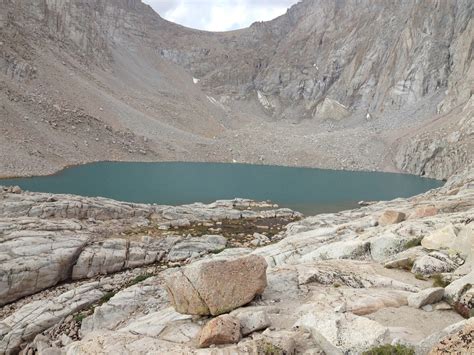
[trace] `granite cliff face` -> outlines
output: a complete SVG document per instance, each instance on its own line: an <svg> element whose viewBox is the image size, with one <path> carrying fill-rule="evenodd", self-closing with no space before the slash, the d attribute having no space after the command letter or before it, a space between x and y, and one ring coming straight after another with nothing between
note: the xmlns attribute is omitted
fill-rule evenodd
<svg viewBox="0 0 474 355"><path fill-rule="evenodd" d="M0 175L17 175L51 172L67 164L103 159L126 160L145 160L182 159L212 161L238 161L355 169L398 170L444 179L472 160L473 4L468 0L407 2L342 0L305 0L291 7L286 14L272 21L254 24L246 29L222 33L196 31L166 21L139 0L101 1L96 0L32 1L2 0L0 18L0 89L4 92L0 115L5 127L0 147L6 154L0 165ZM277 142L277 149L268 142Z"/></svg>
<svg viewBox="0 0 474 355"><path fill-rule="evenodd" d="M290 9L287 14L271 22L254 24L248 29L235 33L216 36L214 45L210 44L202 50L191 50L186 46L181 50L174 48L160 52L163 56L187 67L206 87L226 93L238 92L255 96L255 91L260 91L274 106L276 116L294 115L294 109L300 109L307 117L314 117L315 107L326 97L336 100L355 112L369 113L396 110L447 89L454 68L453 56L462 56L454 69L464 73L469 69L470 49L461 47L470 44L469 26L472 26L472 1L426 1L403 3L388 1L302 1ZM181 42L178 36L173 43L174 47Z"/></svg>

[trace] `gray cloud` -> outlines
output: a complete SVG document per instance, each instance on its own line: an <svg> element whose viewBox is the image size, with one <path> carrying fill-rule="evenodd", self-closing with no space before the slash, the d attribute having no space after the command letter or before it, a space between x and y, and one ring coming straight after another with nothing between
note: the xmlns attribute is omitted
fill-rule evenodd
<svg viewBox="0 0 474 355"><path fill-rule="evenodd" d="M286 12L287 8L299 1L297 0L142 0L146 3L152 6L160 15L168 20L181 24L188 27L213 31L223 31L246 27L256 21L265 21L270 20Z"/></svg>

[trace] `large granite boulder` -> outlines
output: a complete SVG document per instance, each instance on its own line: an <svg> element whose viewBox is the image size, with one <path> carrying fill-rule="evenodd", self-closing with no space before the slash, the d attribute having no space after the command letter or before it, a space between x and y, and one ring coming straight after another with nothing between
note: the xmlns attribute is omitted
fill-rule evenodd
<svg viewBox="0 0 474 355"><path fill-rule="evenodd" d="M408 301L408 305L415 308L420 308L426 305L439 302L443 299L444 293L444 288L440 287L434 288L429 288L409 296L407 299Z"/></svg>
<svg viewBox="0 0 474 355"><path fill-rule="evenodd" d="M267 284L266 272L267 264L263 257L255 255L250 255L245 257L235 258L217 258L200 261L179 269L166 277L166 285L170 301L177 311L185 314L208 315L217 315L228 312L253 300L256 295L262 294Z"/></svg>
<svg viewBox="0 0 474 355"><path fill-rule="evenodd" d="M414 212L410 215L410 219L422 218L434 216L438 214L438 209L433 205L422 205L418 207L417 207Z"/></svg>
<svg viewBox="0 0 474 355"><path fill-rule="evenodd" d="M428 355L449 354L474 354L474 320L469 320L471 321L466 322L465 326L460 330L443 338L436 346L431 349Z"/></svg>
<svg viewBox="0 0 474 355"><path fill-rule="evenodd" d="M454 243L456 239L456 232L455 228L452 224L448 224L448 225L444 227L433 232L427 236L422 239L421 244L424 248L432 250L449 249Z"/></svg>
<svg viewBox="0 0 474 355"><path fill-rule="evenodd" d="M397 211L391 210L387 210L383 212L383 214L379 217L378 221L379 225L384 226L392 224L400 223L406 219L406 217L405 213Z"/></svg>
<svg viewBox="0 0 474 355"><path fill-rule="evenodd" d="M474 316L474 289L472 288L474 284L474 271L471 271L470 273L454 281L445 288L445 298L447 302L454 306L455 309L458 313L467 318Z"/></svg>
<svg viewBox="0 0 474 355"><path fill-rule="evenodd" d="M427 354L431 355L438 354L465 354L460 352L437 352L435 351L442 350L438 347L443 344L448 344L450 343L445 341L449 339L453 336L460 333L464 329L474 322L474 319L469 319L467 320L463 320L450 325L429 335L419 342L415 347L416 354ZM446 348L442 349L446 350Z"/></svg>
<svg viewBox="0 0 474 355"><path fill-rule="evenodd" d="M235 310L230 314L236 317L240 322L242 336L246 336L256 331L262 330L268 328L271 323L269 318L267 312L263 310L259 310L254 307L246 307Z"/></svg>
<svg viewBox="0 0 474 355"><path fill-rule="evenodd" d="M374 260L381 262L385 261L397 254L405 250L407 244L416 240L416 237L409 236L405 236L391 231L381 232L380 235L375 236L370 239L370 254Z"/></svg>
<svg viewBox="0 0 474 355"><path fill-rule="evenodd" d="M421 274L427 276L440 273L452 272L461 265L454 261L446 255L440 252L433 252L429 254L416 259L414 263L411 271L415 274Z"/></svg>

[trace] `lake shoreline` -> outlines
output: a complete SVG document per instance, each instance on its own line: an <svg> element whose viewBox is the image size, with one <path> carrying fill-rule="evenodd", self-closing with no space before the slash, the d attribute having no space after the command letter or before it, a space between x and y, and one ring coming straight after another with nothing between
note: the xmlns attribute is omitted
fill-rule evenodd
<svg viewBox="0 0 474 355"><path fill-rule="evenodd" d="M162 342L142 333L127 335L128 327L146 324L181 325L168 317L173 312L166 294L165 278L172 272L197 265L200 261L218 259L227 262L252 255L265 259L267 286L262 296L239 308L234 312L250 312L270 318L265 330L241 340L247 342L257 341L257 336L283 337L306 347L309 338L292 326L307 321L308 310L324 315L324 325L315 315L312 327L344 324L342 336L350 337L362 322L395 338L402 334L391 330L394 324L408 329L404 341L425 353L444 337L467 324L457 312L457 302L464 302L464 279L470 282L468 256L449 253L440 247L433 252L422 245L452 225L452 232L461 238L472 233L473 189L474 176L471 170L449 180L444 186L413 197L379 202L351 210L304 218L296 212L248 200L217 201L211 204L194 204L176 207L171 206L129 203L100 198L91 198L65 194L35 193L0 188L0 214L6 227L3 231L5 260L0 269L18 281L0 295L5 320L0 323L7 331L0 345L0 352L34 347L37 333L42 341L66 352L73 348L85 350L102 343L101 335L113 340L109 350L117 343L133 342L149 349L147 342L152 338L158 352L195 350L191 332L185 345L177 338ZM433 255L444 255L438 262L444 271L442 282L457 280L444 288L445 295L429 302L430 309L425 311L409 300L423 296L440 274L426 262ZM183 320L187 329L201 331L208 317L189 317ZM470 252L460 244L456 250ZM416 322L421 316L425 321L420 325ZM38 310L31 316L32 304ZM111 327L108 320L119 321ZM33 333L25 333L23 329L32 329ZM319 345L308 343L316 350Z"/></svg>
<svg viewBox="0 0 474 355"><path fill-rule="evenodd" d="M215 160L197 160L199 159L181 160L166 159L162 160L95 160L64 165L60 168L56 169L52 172L20 175L2 175L0 172L0 184L2 180L54 176L60 174L66 170L71 168L100 163L199 163L222 164L236 164L258 166L268 166L293 168L316 169L335 171L353 172L382 173L389 173L415 176L432 180L445 181L433 178L421 176L397 169L385 169L373 170L361 168L352 170L353 169L338 168L340 169L332 168L327 168L322 165L316 164L312 165L298 164L300 165L279 164L253 163L244 161L235 163L231 161Z"/></svg>
<svg viewBox="0 0 474 355"><path fill-rule="evenodd" d="M100 162L74 166L50 175L0 180L0 185L13 186L17 185L26 190L39 192L73 194L92 197L104 197L134 203L156 203L176 206L195 202L210 203L216 200L238 198L244 198L259 201L270 201L284 207L299 211L307 215L336 212L357 207L358 201L372 201L389 200L400 197L405 198L442 186L442 181L406 174L363 171L355 171L256 164L225 163L179 162Z"/></svg>

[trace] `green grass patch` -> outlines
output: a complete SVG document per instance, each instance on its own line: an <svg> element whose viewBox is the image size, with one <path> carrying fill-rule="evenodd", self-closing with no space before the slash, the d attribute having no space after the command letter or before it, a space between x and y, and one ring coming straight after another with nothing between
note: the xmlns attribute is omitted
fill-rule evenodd
<svg viewBox="0 0 474 355"><path fill-rule="evenodd" d="M107 302L117 293L113 292L108 292L102 296L99 303L102 304Z"/></svg>
<svg viewBox="0 0 474 355"><path fill-rule="evenodd" d="M375 347L365 352L363 352L363 355L415 355L415 353L414 349L400 344L395 345L391 345L387 344L388 345L384 345L376 347Z"/></svg>
<svg viewBox="0 0 474 355"><path fill-rule="evenodd" d="M148 274L148 273L146 274L142 274L137 276L129 282L128 287L132 286L144 281L149 278L153 276L153 274Z"/></svg>
<svg viewBox="0 0 474 355"><path fill-rule="evenodd" d="M74 320L78 323L82 323L82 321L88 316L84 313L79 313L73 316Z"/></svg>

